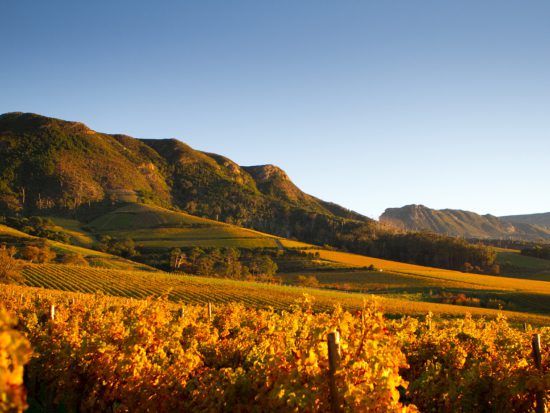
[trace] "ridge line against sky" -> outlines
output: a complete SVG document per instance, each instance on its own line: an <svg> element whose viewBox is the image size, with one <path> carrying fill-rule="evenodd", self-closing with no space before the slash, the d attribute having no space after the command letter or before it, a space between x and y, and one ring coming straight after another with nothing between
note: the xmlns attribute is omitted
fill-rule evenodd
<svg viewBox="0 0 550 413"><path fill-rule="evenodd" d="M141 1L95 2L88 4L66 1L36 2L22 0L1 5L0 32L5 42L0 73L0 112L23 111L83 122L98 132L123 133L139 138L177 138L200 150L222 154L242 165L273 163L283 169L302 191L376 218L386 208L419 203L435 209L461 209L500 216L550 211L549 177L550 125L550 3L543 1L423 2L235 1L167 1L160 6Z"/></svg>

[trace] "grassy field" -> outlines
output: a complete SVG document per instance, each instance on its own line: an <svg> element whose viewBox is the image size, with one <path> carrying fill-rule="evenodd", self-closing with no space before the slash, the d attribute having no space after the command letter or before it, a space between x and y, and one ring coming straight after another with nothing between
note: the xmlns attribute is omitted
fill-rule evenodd
<svg viewBox="0 0 550 413"><path fill-rule="evenodd" d="M131 238L144 247L155 248L166 248L195 246L206 247L267 248L280 248L280 242L284 242L295 247L305 247L307 244L283 240L271 235L240 227L190 215L182 212L172 211L155 206L140 204L131 204L104 215L88 224L93 231L101 235L108 235L118 238Z"/></svg>
<svg viewBox="0 0 550 413"><path fill-rule="evenodd" d="M385 313L392 316L407 315L424 315L430 311L441 316L454 316L469 313L478 316L494 317L498 314L496 310L403 300L366 294L350 293L329 290L265 284L252 282L171 274L159 272L155 273L135 271L126 271L49 264L29 265L24 271L27 286L75 292L94 293L99 292L110 295L123 297L138 298L165 296L172 301L192 304L211 303L222 303L236 301L258 307L270 306L279 309L287 308L306 294L313 299L315 308L322 310L331 308L337 303L348 309L357 309L362 307L365 300L375 300ZM542 315L528 314L516 312L502 312L512 319L547 325L550 324L550 317Z"/></svg>
<svg viewBox="0 0 550 413"><path fill-rule="evenodd" d="M446 282L444 285L441 281L436 279L406 274L356 269L343 268L339 270L315 271L288 273L280 274L286 283L295 284L299 276L305 274L310 275L314 275L322 287L337 288L356 291L383 292L413 292L433 288L439 288L445 286L445 288L460 288L465 286L461 283Z"/></svg>
<svg viewBox="0 0 550 413"><path fill-rule="evenodd" d="M58 254L65 254L70 253L82 255L88 262L91 266L111 269L132 270L145 270L150 271L154 268L125 259L121 257L73 245L66 244L51 240L46 240L32 236L12 228L0 224L0 244L5 243L12 245L23 245L43 240L53 250Z"/></svg>
<svg viewBox="0 0 550 413"><path fill-rule="evenodd" d="M550 283L534 280L519 279L515 278L465 273L457 271L428 267L368 257L350 253L322 250L316 250L322 259L346 264L352 267L365 267L372 265L385 272L422 278L427 282L436 281L445 285L461 287L473 289L494 290L501 290L544 293L545 294L550 294Z"/></svg>
<svg viewBox="0 0 550 413"><path fill-rule="evenodd" d="M336 265L344 265L349 267L323 271L310 271L280 274L286 283L296 284L300 275L315 275L320 287L359 292L370 292L417 301L440 301L450 298L445 296L455 296L462 294L470 300L477 301L479 306L490 306L523 311L550 314L550 283L538 280L484 275L427 267L379 259L342 252L322 250L307 250L311 252L318 252L320 259L332 262ZM371 265L375 267L376 271L370 271L365 268Z"/></svg>
<svg viewBox="0 0 550 413"><path fill-rule="evenodd" d="M72 244L88 248L92 247L97 241L91 233L82 228L82 224L78 220L56 217L48 217L54 222L55 226L51 229L65 234L69 236Z"/></svg>
<svg viewBox="0 0 550 413"><path fill-rule="evenodd" d="M509 276L544 281L550 281L550 260L543 259L521 255L519 251L515 250L507 250L501 249L497 251L497 261L501 267L501 271L504 276Z"/></svg>

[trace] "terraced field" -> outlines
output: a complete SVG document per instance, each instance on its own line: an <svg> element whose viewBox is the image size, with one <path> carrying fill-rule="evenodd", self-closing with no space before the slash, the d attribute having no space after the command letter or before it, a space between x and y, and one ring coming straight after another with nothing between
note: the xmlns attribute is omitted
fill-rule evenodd
<svg viewBox="0 0 550 413"><path fill-rule="evenodd" d="M468 313L475 315L492 317L497 315L497 311L488 309L409 301L363 294L349 293L327 290L273 285L242 281L202 277L133 271L123 271L49 264L42 265L29 265L24 271L26 285L66 291L93 293L99 292L114 296L138 298L165 296L172 301L194 304L210 302L215 303L237 301L259 307L271 306L278 309L287 308L307 294L314 299L315 307L320 310L330 308L337 304L350 309L362 308L365 300L376 300L387 315L424 315L429 311L444 316L462 315ZM528 320L533 323L550 324L550 317L516 312L503 312L512 319L520 321Z"/></svg>

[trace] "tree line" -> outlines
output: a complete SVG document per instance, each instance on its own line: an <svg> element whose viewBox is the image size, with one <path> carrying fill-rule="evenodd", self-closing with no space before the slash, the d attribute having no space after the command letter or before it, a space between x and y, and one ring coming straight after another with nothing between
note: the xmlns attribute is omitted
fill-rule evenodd
<svg viewBox="0 0 550 413"><path fill-rule="evenodd" d="M530 247L524 248L521 250L521 254L525 256L529 256L544 259L550 260L550 245L546 244L547 245L537 245Z"/></svg>
<svg viewBox="0 0 550 413"><path fill-rule="evenodd" d="M80 254L72 252L57 252L50 248L44 240L38 240L38 241L19 246L2 244L0 247L0 283L19 283L23 281L22 271L26 263L37 263L41 264L54 262L69 265L84 266L88 266L89 264L85 257Z"/></svg>
<svg viewBox="0 0 550 413"><path fill-rule="evenodd" d="M242 250L235 248L203 248L195 247L183 251L179 248L173 248L170 252L170 269L174 271L181 271L186 273L207 276L218 276L226 278L256 280L266 282L279 282L275 275L278 269L277 265L268 254L260 252L256 250Z"/></svg>

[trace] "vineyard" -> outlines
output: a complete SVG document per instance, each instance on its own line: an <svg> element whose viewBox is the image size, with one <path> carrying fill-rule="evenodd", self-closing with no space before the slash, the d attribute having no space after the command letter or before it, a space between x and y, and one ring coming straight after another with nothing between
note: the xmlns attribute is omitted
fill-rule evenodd
<svg viewBox="0 0 550 413"><path fill-rule="evenodd" d="M162 299L137 300L14 286L1 289L0 297L12 319L0 313L0 371L0 388L3 411L19 411L25 404L25 387L28 402L34 410L95 412L260 411L479 412L528 412L547 403L550 388L549 353L550 328L513 328L502 315L492 321L468 317L446 320L435 317L388 319L372 304L350 312L336 306L325 312L314 311L309 299L303 299L284 310L260 309L234 303L214 305L181 305ZM532 357L532 338L536 333L543 343L539 363ZM34 354L29 362L29 342ZM22 375L22 364L26 364L24 383Z"/></svg>
<svg viewBox="0 0 550 413"><path fill-rule="evenodd" d="M462 315L469 313L474 315L496 317L499 312L491 309L459 306L424 302L323 289L288 286L227 279L202 277L158 272L126 271L52 264L27 265L23 272L26 285L68 291L90 293L100 292L109 295L140 299L165 296L170 301L192 304L215 303L225 303L237 301L256 307L272 307L276 309L286 309L305 293L315 298L314 309L321 310L331 309L336 302L350 310L362 308L365 300L378 302L386 314L396 316L404 314L415 315L424 315L430 311L443 315ZM504 312L511 319L521 322L526 321L539 324L550 324L550 316L513 312Z"/></svg>

